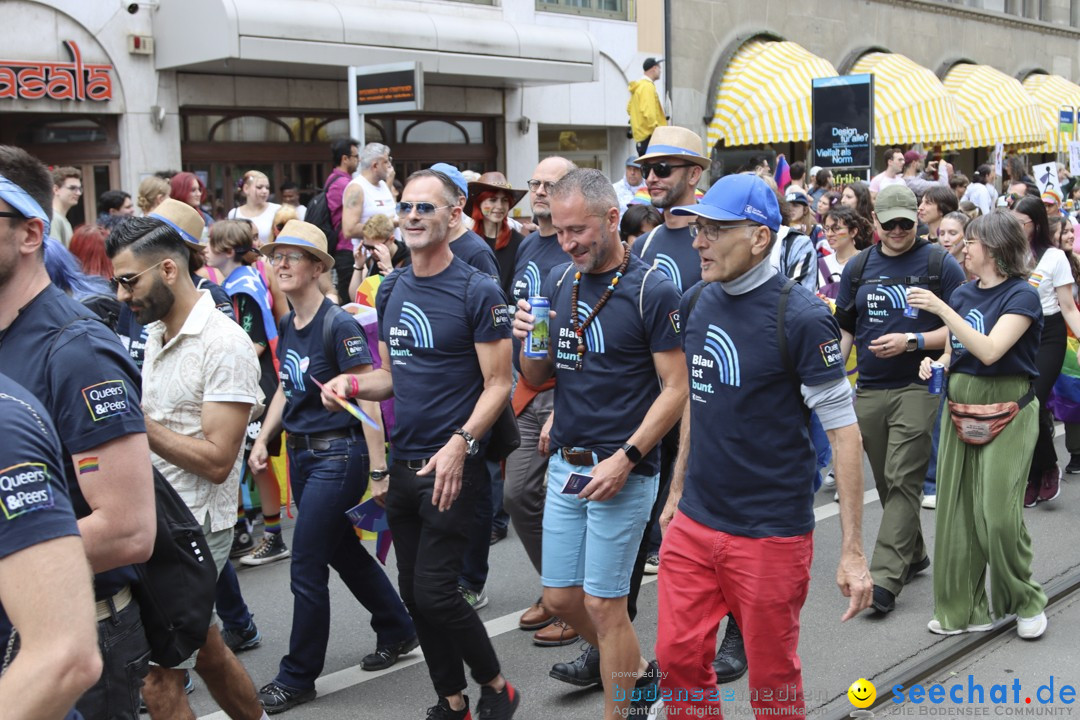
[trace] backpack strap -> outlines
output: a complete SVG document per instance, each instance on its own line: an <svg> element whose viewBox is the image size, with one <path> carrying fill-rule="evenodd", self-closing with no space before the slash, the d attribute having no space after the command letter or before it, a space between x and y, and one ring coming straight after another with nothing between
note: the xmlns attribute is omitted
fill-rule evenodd
<svg viewBox="0 0 1080 720"><path fill-rule="evenodd" d="M810 420L810 412L801 396L801 382L795 368L788 346L785 325L788 302L792 288L799 283L793 279L787 279L780 293L777 314L777 340L781 357L785 371L794 384L799 395L799 403L803 415L804 423L808 424Z"/></svg>
<svg viewBox="0 0 1080 720"><path fill-rule="evenodd" d="M335 375L340 373L340 368L336 358L333 325L338 316L346 312L339 306L335 304L331 304L324 316L322 328L322 336L324 351L330 364L335 370Z"/></svg>
<svg viewBox="0 0 1080 720"><path fill-rule="evenodd" d="M643 246L638 254L639 257L644 258L644 255L650 245L652 241L654 236L659 229L665 225L661 224L650 231L646 238Z"/></svg>
<svg viewBox="0 0 1080 720"><path fill-rule="evenodd" d="M643 306L645 287L648 277L658 267L654 264L653 266L649 267L644 274L639 293L639 300L638 305L639 311L639 315L644 322L644 313Z"/></svg>
<svg viewBox="0 0 1080 720"><path fill-rule="evenodd" d="M687 321L700 296L707 285L711 283L707 281L703 281L694 292L689 301L687 311L687 318L683 320L684 324Z"/></svg>

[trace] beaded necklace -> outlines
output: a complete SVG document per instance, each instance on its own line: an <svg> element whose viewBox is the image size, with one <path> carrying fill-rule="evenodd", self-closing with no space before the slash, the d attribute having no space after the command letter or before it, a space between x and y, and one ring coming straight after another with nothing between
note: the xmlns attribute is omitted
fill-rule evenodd
<svg viewBox="0 0 1080 720"><path fill-rule="evenodd" d="M624 247L624 257L621 264L604 293L582 322L579 317L578 304L578 297L580 281L582 275L581 271L576 271L572 288L571 303L572 307L571 312L572 328L578 342L577 351L576 371L581 371L583 367L583 359L587 348L583 334L613 293L620 279L624 274L630 261L631 253L629 247Z"/></svg>

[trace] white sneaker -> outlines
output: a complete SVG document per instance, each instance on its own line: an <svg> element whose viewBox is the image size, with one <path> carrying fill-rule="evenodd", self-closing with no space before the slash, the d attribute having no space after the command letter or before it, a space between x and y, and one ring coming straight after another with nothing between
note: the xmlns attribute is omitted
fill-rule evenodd
<svg viewBox="0 0 1080 720"><path fill-rule="evenodd" d="M833 501L837 503L840 501L839 494L838 492L834 492L834 494Z"/></svg>
<svg viewBox="0 0 1080 720"><path fill-rule="evenodd" d="M1030 618L1017 618L1017 633L1020 638L1025 639L1035 639L1041 636L1045 632L1048 622L1045 612L1041 612L1037 616Z"/></svg>
<svg viewBox="0 0 1080 720"><path fill-rule="evenodd" d="M972 625L967 626L965 629L947 630L943 628L938 620L935 618L929 621L927 627L932 633L949 636L961 634L967 632L983 632L991 630L993 626L992 624Z"/></svg>
<svg viewBox="0 0 1080 720"><path fill-rule="evenodd" d="M936 509L936 494L932 495L924 495L924 496L921 502L921 507L927 509Z"/></svg>
<svg viewBox="0 0 1080 720"><path fill-rule="evenodd" d="M831 469L825 477L822 484L822 489L827 490L834 490L836 487L836 480L834 472Z"/></svg>

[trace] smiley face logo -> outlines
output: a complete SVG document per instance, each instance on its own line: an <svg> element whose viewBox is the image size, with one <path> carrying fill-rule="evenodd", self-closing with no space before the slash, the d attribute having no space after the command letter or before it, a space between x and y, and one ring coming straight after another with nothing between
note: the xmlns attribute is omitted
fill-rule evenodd
<svg viewBox="0 0 1080 720"><path fill-rule="evenodd" d="M876 698L876 690L875 686L864 678L860 678L850 686L847 693L849 700L855 707L862 708L866 708L873 704Z"/></svg>

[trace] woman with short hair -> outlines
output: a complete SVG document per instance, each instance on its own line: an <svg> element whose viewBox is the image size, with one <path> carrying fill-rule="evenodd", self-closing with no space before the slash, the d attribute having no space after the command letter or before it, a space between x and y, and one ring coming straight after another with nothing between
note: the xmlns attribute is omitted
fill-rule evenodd
<svg viewBox="0 0 1080 720"><path fill-rule="evenodd" d="M928 232L925 238L932 242L937 242L939 226L942 219L945 215L958 210L958 202L954 192L946 186L936 185L927 189L922 198L917 211L919 221L927 226Z"/></svg>

